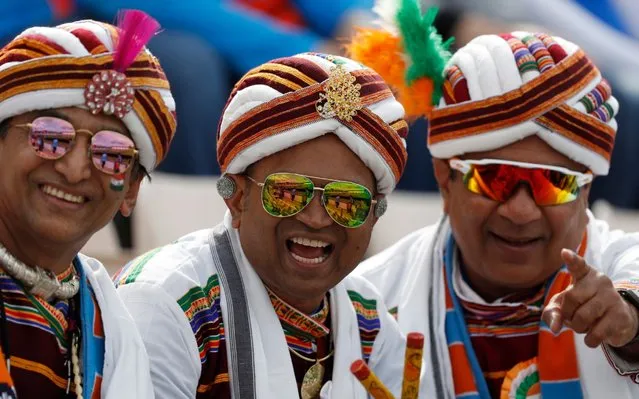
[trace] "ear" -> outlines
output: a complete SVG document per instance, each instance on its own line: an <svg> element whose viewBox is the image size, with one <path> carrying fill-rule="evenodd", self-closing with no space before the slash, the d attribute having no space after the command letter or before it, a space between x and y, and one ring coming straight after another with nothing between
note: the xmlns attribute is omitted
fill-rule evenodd
<svg viewBox="0 0 639 399"><path fill-rule="evenodd" d="M446 213L448 213L450 201L451 177L451 169L447 161L447 160L435 158L432 158L432 161L434 169L434 173L438 186L443 201L444 211Z"/></svg>
<svg viewBox="0 0 639 399"><path fill-rule="evenodd" d="M379 194L374 198L377 202L373 207L371 211L372 215L372 226L374 226L381 217L386 213L388 206L386 195Z"/></svg>
<svg viewBox="0 0 639 399"><path fill-rule="evenodd" d="M125 217L129 217L134 209L136 204L139 191L143 179L143 175L138 178L139 179L131 180L123 201L120 207L120 213Z"/></svg>
<svg viewBox="0 0 639 399"><path fill-rule="evenodd" d="M231 214L233 228L239 229L242 215L245 207L246 196L248 193L247 180L241 176L228 174L226 176L234 181L236 187L235 191L231 197L224 200Z"/></svg>
<svg viewBox="0 0 639 399"><path fill-rule="evenodd" d="M579 197L578 199L583 202L584 209L588 209L589 207L589 199L590 191L592 186L592 182L582 187L580 191Z"/></svg>

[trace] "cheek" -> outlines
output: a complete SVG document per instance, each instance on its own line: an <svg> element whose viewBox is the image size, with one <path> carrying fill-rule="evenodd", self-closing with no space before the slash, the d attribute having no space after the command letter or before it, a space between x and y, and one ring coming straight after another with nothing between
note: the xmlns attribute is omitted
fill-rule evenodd
<svg viewBox="0 0 639 399"><path fill-rule="evenodd" d="M463 195L458 195L451 203L451 209L449 217L455 240L465 253L475 253L483 248L484 230L487 223L497 206L495 202L471 193Z"/></svg>
<svg viewBox="0 0 639 399"><path fill-rule="evenodd" d="M464 192L455 196L451 202L451 210L449 214L452 224L454 220L457 229L472 231L477 235L477 231L482 229L484 224L486 223L497 206L497 203L481 196L470 193Z"/></svg>
<svg viewBox="0 0 639 399"><path fill-rule="evenodd" d="M372 225L367 224L357 229L347 229L346 234L346 241L343 243L341 256L344 260L348 260L348 264L354 266L362 260L370 243L372 232Z"/></svg>
<svg viewBox="0 0 639 399"><path fill-rule="evenodd" d="M587 222L587 216L585 211L582 206L577 206L568 208L557 207L556 209L549 208L546 212L546 216L550 224L552 230L554 246L561 247L576 248L580 243L586 228Z"/></svg>

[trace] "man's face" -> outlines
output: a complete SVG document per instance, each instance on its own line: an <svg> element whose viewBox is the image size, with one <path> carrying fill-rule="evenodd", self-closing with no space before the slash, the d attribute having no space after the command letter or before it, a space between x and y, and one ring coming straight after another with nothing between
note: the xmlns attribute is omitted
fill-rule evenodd
<svg viewBox="0 0 639 399"><path fill-rule="evenodd" d="M320 202L320 193L316 191L313 199L302 211L293 216L280 218L269 215L263 208L260 187L243 176L234 176L240 189L235 198L236 207L231 206L234 224L239 230L242 247L249 261L265 284L279 296L290 303L308 311L318 305L322 297L356 267L363 257L368 246L375 220L372 207L366 222L358 228L344 228L332 220ZM249 168L247 174L258 182L263 182L268 175L277 172L287 172L357 183L367 187L374 195L376 186L373 174L355 154L332 133L280 152L259 161ZM311 179L317 187L322 187L328 182L318 179ZM306 302L311 309L304 309Z"/></svg>
<svg viewBox="0 0 639 399"><path fill-rule="evenodd" d="M115 191L110 188L111 176L97 170L88 155L90 135L77 132L73 146L62 158L55 160L46 160L37 155L29 140L29 128L16 126L30 123L39 116L50 116L67 120L76 129L85 129L94 133L103 130L115 131L130 137L127 129L119 119L110 116L94 115L84 110L72 107L27 113L11 118L6 136L0 140L0 157L3 167L0 171L0 219L13 234L19 233L28 238L63 245L82 246L97 231L103 227L111 220L123 203L124 212L128 214L134 205L141 180L131 181L132 167L126 171L123 191Z"/></svg>
<svg viewBox="0 0 639 399"><path fill-rule="evenodd" d="M465 187L461 173L455 172L451 179L449 165L444 160L435 160L435 172L443 196L445 209L449 216L454 236L461 252L466 274L474 289L487 299L495 298L520 290L532 289L540 285L562 266L560 254L562 248L576 249L581 242L587 223L587 202L590 186L583 187L577 200L561 205L537 206L527 184L521 185L506 202L500 203L470 191ZM585 168L556 151L535 135L508 146L489 152L468 154L463 158L472 160L489 159L499 159L564 167L582 173Z"/></svg>

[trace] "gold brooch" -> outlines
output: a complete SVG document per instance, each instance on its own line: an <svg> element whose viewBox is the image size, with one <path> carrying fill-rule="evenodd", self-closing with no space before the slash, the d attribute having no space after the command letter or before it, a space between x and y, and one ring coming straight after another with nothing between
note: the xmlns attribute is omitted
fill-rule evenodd
<svg viewBox="0 0 639 399"><path fill-rule="evenodd" d="M358 110L362 109L360 94L361 85L355 83L356 77L349 73L342 65L339 64L332 68L324 87L324 93L320 93L320 98L316 103L316 109L320 116L327 119L335 117L350 122Z"/></svg>

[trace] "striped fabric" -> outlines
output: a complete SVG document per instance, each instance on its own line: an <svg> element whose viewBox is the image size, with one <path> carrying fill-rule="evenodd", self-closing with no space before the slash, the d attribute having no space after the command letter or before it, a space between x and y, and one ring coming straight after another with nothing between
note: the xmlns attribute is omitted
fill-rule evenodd
<svg viewBox="0 0 639 399"><path fill-rule="evenodd" d="M447 70L443 90L443 102L433 111L429 122L428 145L433 157L448 158L470 152L487 151L504 146L535 132L552 147L587 166L596 174L603 175L607 174L614 145L617 125L614 119L619 107L607 82L601 78L600 72L583 51L573 44L547 35L517 32L510 34L480 36L458 51L453 57ZM537 128L531 128L530 123L536 124Z"/></svg>
<svg viewBox="0 0 639 399"><path fill-rule="evenodd" d="M190 323L198 345L201 362L204 364L209 353L218 353L220 348L224 343L224 326L222 319L220 304L220 288L217 275L213 275L209 279L204 287L194 287L187 292L178 302Z"/></svg>
<svg viewBox="0 0 639 399"><path fill-rule="evenodd" d="M61 25L54 28L36 27L25 30L0 51L0 120L34 110L74 106L85 107L84 90L95 74L113 68L113 51L119 37L117 29L111 25L87 20ZM165 157L176 128L175 105L169 89L169 83L156 58L144 49L137 57L133 63L126 71L126 75L135 90L135 99L132 110L123 119L140 151L140 161L147 170L151 170Z"/></svg>
<svg viewBox="0 0 639 399"><path fill-rule="evenodd" d="M539 290L506 297L501 300L504 305L492 304L488 305L465 301L459 297L473 349L478 356L478 361L492 398L500 398L504 380L512 374L519 375L519 365L528 364L530 360L537 357L539 324L545 293L545 287ZM520 304L517 306L508 306L504 304Z"/></svg>
<svg viewBox="0 0 639 399"><path fill-rule="evenodd" d="M206 284L191 288L177 301L189 322L197 344L202 367L196 398L201 399L208 398L231 399L226 346L225 328L220 301L220 285L218 274L208 277ZM302 355L313 359L327 355L331 349L331 337L330 333L331 313L328 305L330 297L325 301L324 305L309 317L285 302L269 291L272 305L281 323L289 347ZM374 342L381 327L375 300L371 300L354 291L347 291L357 316L363 358L368 362ZM117 272L113 277L116 286L134 283L150 259L159 252L160 248L142 255ZM306 371L314 364L291 354L291 358L297 382L300 388ZM332 377L333 357L322 363L325 367L325 383Z"/></svg>
<svg viewBox="0 0 639 399"><path fill-rule="evenodd" d="M290 349L307 355L313 359L318 349L317 341L324 339L330 339L330 331L328 322L329 308L328 301L325 299L319 309L312 314L306 315L285 302L269 289L267 289L271 303L281 323L287 343ZM326 355L325 353L319 356Z"/></svg>
<svg viewBox="0 0 639 399"><path fill-rule="evenodd" d="M372 70L345 58L313 53L307 53L295 56L273 60L250 71L236 84L228 100L218 131L217 157L222 171L228 173L240 173L251 164L266 156L332 131L353 150L375 174L380 192L389 193L402 175L406 162L405 138L408 131L408 124L403 120L404 112L400 104L396 102L391 91L379 75ZM355 81L348 88L353 90L356 85L363 108L357 110L351 121L335 116L327 119L318 112L318 104L330 85L332 71L343 67Z"/></svg>
<svg viewBox="0 0 639 399"><path fill-rule="evenodd" d="M590 117L563 103L583 89L598 73L595 67L582 51L578 51L537 79L530 81L515 92L509 92L501 96L463 104L455 107L447 107L434 110L430 122L429 145L434 145L442 141L472 135L476 135L507 127L514 126L526 121L535 119L539 123L590 149L610 161L614 144L615 130L601 120ZM518 64L520 71L525 72L528 67L526 63L537 65L533 56L529 53L530 57Z"/></svg>
<svg viewBox="0 0 639 399"><path fill-rule="evenodd" d="M360 335L360 339L362 347L362 356L367 363L373 350L373 345L381 327L379 316L377 310L377 305L376 300L365 298L355 291L349 290L348 294L354 307L357 316Z"/></svg>
<svg viewBox="0 0 639 399"><path fill-rule="evenodd" d="M296 356L293 352L314 360L326 357L332 350L331 336L329 327L331 320L330 316L329 301L326 297L319 309L309 316L305 314L285 302L271 291L267 289L271 302L280 321L291 355L291 359L299 393L306 373L314 363ZM322 385L331 380L333 367L334 357L330 357L321 363L325 368Z"/></svg>
<svg viewBox="0 0 639 399"><path fill-rule="evenodd" d="M68 300L60 300L50 303L25 291L21 285L8 275L0 272L0 289L3 295L8 327L9 351L11 358L11 375L17 392L21 398L52 397L67 398L68 368L66 362L69 349L68 333L69 305ZM104 357L104 335L100 311L91 288L87 286L86 280L81 274L81 294L72 300L83 303L80 307L82 334L83 379L82 383L86 398L100 398ZM73 268L69 269L58 277L62 282L73 277ZM70 397L75 397L72 383ZM0 371L0 397L2 389Z"/></svg>
<svg viewBox="0 0 639 399"><path fill-rule="evenodd" d="M509 315L505 319L511 319L512 327L489 325L470 328L473 323L473 318L467 319L468 314L454 291L452 278L456 247L452 236L447 245L444 264L446 307L445 328L453 372L454 389L456 398L475 399L508 398L511 393L521 389L516 398L532 397L540 391L543 398L583 398L579 376L573 331L566 327L556 336L541 319L541 312L524 313ZM519 337L518 344L532 346L529 338L534 336L537 329L537 343L536 353L531 352L530 347L517 349L512 354L513 349L506 345L495 347L474 346L479 340L472 340L471 336L501 335L507 337ZM546 306L550 298L566 289L571 283L571 275L564 266L555 275L542 291L545 295L543 302ZM487 357L510 359L514 363L507 372L493 372L484 370L481 366L487 364ZM494 389L489 389L488 381L500 378L504 379L500 394ZM585 236L579 251L581 257L585 252ZM539 293L531 298L533 304L539 301Z"/></svg>

